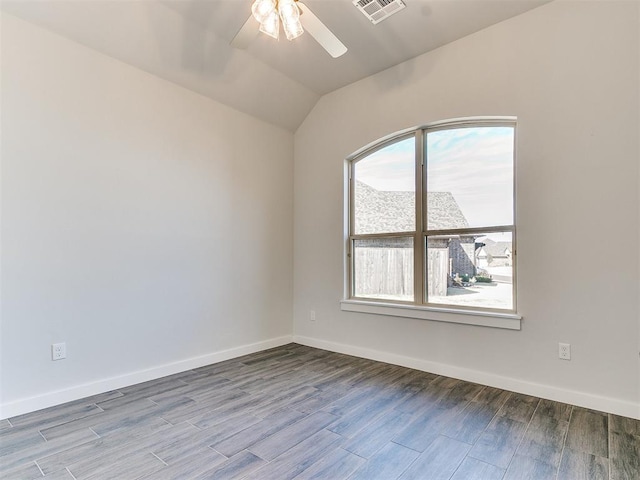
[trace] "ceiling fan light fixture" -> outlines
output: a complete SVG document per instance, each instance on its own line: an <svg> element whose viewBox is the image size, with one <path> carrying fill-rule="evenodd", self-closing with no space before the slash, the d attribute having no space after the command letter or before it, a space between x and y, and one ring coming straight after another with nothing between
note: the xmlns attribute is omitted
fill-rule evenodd
<svg viewBox="0 0 640 480"><path fill-rule="evenodd" d="M254 36L255 29L254 18L260 25L259 31L277 39L279 35L280 22L282 22L288 40L293 40L306 31L333 58L338 58L347 52L347 48L315 14L300 0L252 0L252 13L231 42L232 47L242 49L247 48ZM388 2L402 0L375 0ZM359 0L367 2L372 0Z"/></svg>
<svg viewBox="0 0 640 480"><path fill-rule="evenodd" d="M300 20L300 12L295 0L278 0L276 7L280 15L287 39L292 40L300 36L304 32Z"/></svg>
<svg viewBox="0 0 640 480"><path fill-rule="evenodd" d="M255 0L252 6L252 13L255 19L261 24L265 22L276 10L276 0Z"/></svg>
<svg viewBox="0 0 640 480"><path fill-rule="evenodd" d="M286 36L287 40L292 40L298 37L304 33L304 30L300 21L298 17L294 21L289 20L285 20L283 17L283 26Z"/></svg>
<svg viewBox="0 0 640 480"><path fill-rule="evenodd" d="M260 24L260 32L264 33L272 37L277 40L279 39L279 30L280 32L279 23L280 25L279 17L275 10Z"/></svg>
<svg viewBox="0 0 640 480"><path fill-rule="evenodd" d="M299 18L300 13L298 8L294 0L279 0L277 3L277 7L278 11L283 19L291 19L291 20Z"/></svg>

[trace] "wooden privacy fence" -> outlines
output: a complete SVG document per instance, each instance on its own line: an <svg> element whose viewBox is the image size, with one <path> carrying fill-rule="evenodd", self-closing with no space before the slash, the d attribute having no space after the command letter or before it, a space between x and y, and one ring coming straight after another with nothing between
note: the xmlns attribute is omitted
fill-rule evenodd
<svg viewBox="0 0 640 480"><path fill-rule="evenodd" d="M356 267L355 278L355 291L357 296L412 296L414 284L413 265L414 257L412 248L386 248L375 247L371 248L356 248L355 253L355 263Z"/></svg>
<svg viewBox="0 0 640 480"><path fill-rule="evenodd" d="M428 274L427 289L428 297L439 296L446 296L447 292L449 269L449 248L427 248L427 276Z"/></svg>
<svg viewBox="0 0 640 480"><path fill-rule="evenodd" d="M414 257L412 248L382 247L360 247L355 250L355 296L385 297L392 296L413 296L414 286ZM428 291L428 296L447 296L447 281L449 266L449 253L447 248L430 248L427 255Z"/></svg>

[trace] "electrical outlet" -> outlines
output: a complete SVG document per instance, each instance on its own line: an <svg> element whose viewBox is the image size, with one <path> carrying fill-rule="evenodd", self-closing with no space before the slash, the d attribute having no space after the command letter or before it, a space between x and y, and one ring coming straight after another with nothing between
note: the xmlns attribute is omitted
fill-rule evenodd
<svg viewBox="0 0 640 480"><path fill-rule="evenodd" d="M66 343L58 343L56 344L52 344L52 360L54 361L64 359L66 358Z"/></svg>
<svg viewBox="0 0 640 480"><path fill-rule="evenodd" d="M315 310L310 310L310 314L309 318L311 322L315 322L316 320L316 314Z"/></svg>
<svg viewBox="0 0 640 480"><path fill-rule="evenodd" d="M565 360L570 360L571 358L571 348L570 344L564 343L559 343L559 358Z"/></svg>

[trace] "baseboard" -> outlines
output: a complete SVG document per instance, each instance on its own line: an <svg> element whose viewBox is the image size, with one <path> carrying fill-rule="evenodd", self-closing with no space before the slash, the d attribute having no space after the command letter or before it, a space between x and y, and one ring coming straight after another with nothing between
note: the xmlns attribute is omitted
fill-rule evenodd
<svg viewBox="0 0 640 480"><path fill-rule="evenodd" d="M534 383L488 373L376 350L301 336L287 336L241 346L209 354L101 380L10 402L0 404L0 419L4 419L98 394L227 360L294 342L312 347L402 366L525 394L539 397L632 418L640 419L640 404Z"/></svg>
<svg viewBox="0 0 640 480"><path fill-rule="evenodd" d="M292 340L296 343L316 348L383 362L485 385L502 389L605 412L632 418L640 419L640 404L591 394L564 389L483 372L381 351L302 336L294 336Z"/></svg>
<svg viewBox="0 0 640 480"><path fill-rule="evenodd" d="M48 392L40 395L0 404L0 419L8 418L98 394L189 370L287 344L293 342L293 337L288 335L254 343L240 346L147 369L128 373L118 376L99 380L56 391Z"/></svg>

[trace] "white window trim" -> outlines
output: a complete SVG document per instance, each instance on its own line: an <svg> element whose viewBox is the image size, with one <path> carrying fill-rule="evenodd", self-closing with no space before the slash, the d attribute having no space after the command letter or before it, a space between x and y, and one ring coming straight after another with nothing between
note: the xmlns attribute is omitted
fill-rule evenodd
<svg viewBox="0 0 640 480"><path fill-rule="evenodd" d="M379 148L386 144L419 130L432 130L442 127L480 123L514 123L518 121L516 117L502 116L500 117L477 117L446 120L403 130L382 138L360 149L345 159L345 196L348 200L345 204L345 275L344 282L345 288L344 297L340 302L342 311L372 314L469 325L516 330L521 330L522 316L516 311L517 291L517 267L514 263L514 310L505 311L487 310L476 308L455 308L455 306L439 306L378 301L370 299L350 298L351 290L351 266L348 254L350 253L351 211L353 199L351 195L350 165L353 160ZM516 166L514 162L514 208L516 200L515 184ZM514 209L513 233L516 229L516 213Z"/></svg>
<svg viewBox="0 0 640 480"><path fill-rule="evenodd" d="M479 310L465 310L450 308L439 308L428 306L405 304L388 303L373 301L350 299L345 299L340 302L342 311L363 313L434 321L516 330L521 330L522 315L511 313L486 312Z"/></svg>

